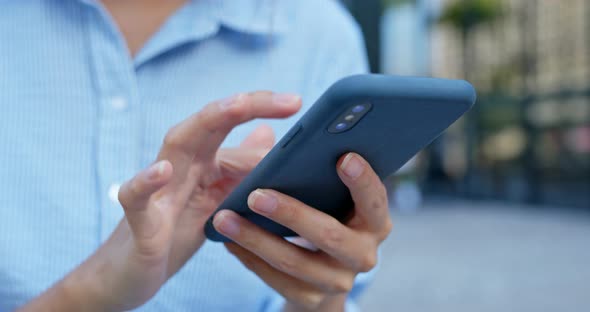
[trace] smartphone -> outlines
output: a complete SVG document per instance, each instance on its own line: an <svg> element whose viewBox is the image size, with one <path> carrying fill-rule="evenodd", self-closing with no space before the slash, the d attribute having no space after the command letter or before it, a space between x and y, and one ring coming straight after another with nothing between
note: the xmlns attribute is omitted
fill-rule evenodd
<svg viewBox="0 0 590 312"><path fill-rule="evenodd" d="M273 148L255 168L233 191L217 209L205 226L206 237L214 241L228 241L228 239L216 231L212 223L213 217L219 210L230 209L266 230L283 237L296 236L294 232L250 210L247 204L248 195L258 188L273 189L293 197L342 221L353 212L353 202L348 190L337 175L336 166L337 160L347 152L356 152L367 160L380 178L384 179L395 172L412 157L431 142L472 107L476 99L475 89L466 81L458 80L366 74L347 77L332 85Z"/></svg>

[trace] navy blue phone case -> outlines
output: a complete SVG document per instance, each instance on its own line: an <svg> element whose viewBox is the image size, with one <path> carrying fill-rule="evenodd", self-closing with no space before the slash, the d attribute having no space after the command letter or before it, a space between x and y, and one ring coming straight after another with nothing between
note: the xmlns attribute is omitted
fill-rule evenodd
<svg viewBox="0 0 590 312"><path fill-rule="evenodd" d="M248 195L257 188L273 189L296 198L306 204L342 220L350 214L353 204L348 190L337 175L336 168L337 160L346 152L356 152L368 161L382 180L396 171L414 155L436 138L448 127L472 107L476 98L475 91L468 81L379 75L357 75L345 78L332 85L216 210L231 209L252 222L271 232L281 236L294 236L294 232L250 210L247 204ZM327 130L339 116L353 105L370 102L371 108L353 128L341 133L331 133ZM205 227L206 236L213 241L229 241L214 229L211 216Z"/></svg>

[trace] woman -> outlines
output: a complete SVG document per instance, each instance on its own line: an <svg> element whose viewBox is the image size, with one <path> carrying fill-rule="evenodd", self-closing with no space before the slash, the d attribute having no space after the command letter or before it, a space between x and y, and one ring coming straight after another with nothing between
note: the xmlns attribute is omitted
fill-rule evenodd
<svg viewBox="0 0 590 312"><path fill-rule="evenodd" d="M250 209L288 226L319 249L313 252L273 236L229 212L215 216L215 227L236 242L228 245L205 243L202 226L217 205L256 164L274 143L273 127L280 133L332 82L344 76L366 70L360 34L342 8L332 1L113 0L0 1L0 99L4 120L0 137L2 145L0 203L0 310L45 311L115 311L136 309L146 311L294 311L303 310L336 311L352 306L359 289L352 286L357 274L374 268L377 247L391 230L384 187L369 166L358 154L346 154L334 168L351 191L356 206L354 219L343 225L324 214L273 190L258 190L249 197ZM290 121L247 122L257 118L289 118ZM221 143L234 148L217 149ZM227 133L241 123L226 140Z"/></svg>

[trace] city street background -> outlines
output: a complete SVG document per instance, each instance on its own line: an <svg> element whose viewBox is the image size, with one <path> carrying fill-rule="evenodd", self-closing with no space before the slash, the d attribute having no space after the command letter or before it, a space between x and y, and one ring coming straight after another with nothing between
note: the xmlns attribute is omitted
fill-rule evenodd
<svg viewBox="0 0 590 312"><path fill-rule="evenodd" d="M478 93L478 100L473 109L395 175L387 180L395 226L393 233L383 244L378 274L360 302L363 311L398 311L411 312L434 311L507 311L532 312L549 311L590 312L590 17L590 0L343 0L362 27L372 71L386 74L466 79L474 85Z"/></svg>
<svg viewBox="0 0 590 312"><path fill-rule="evenodd" d="M542 208L493 202L479 202L440 200L426 203L422 209L413 214L394 213L394 230L383 245L378 274L360 302L363 311L447 311L451 312L474 311L512 311L527 312L558 311L579 312L590 311L590 212L552 207Z"/></svg>

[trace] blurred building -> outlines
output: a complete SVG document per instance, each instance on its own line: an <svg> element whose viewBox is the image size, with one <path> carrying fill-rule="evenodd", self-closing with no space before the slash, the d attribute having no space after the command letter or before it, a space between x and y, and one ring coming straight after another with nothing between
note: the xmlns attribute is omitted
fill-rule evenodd
<svg viewBox="0 0 590 312"><path fill-rule="evenodd" d="M427 190L477 198L503 199L533 203L549 203L590 208L590 103L590 0L346 0L347 4L359 21L364 30L373 70L394 74L425 75L439 77L468 79L476 86L479 96L478 103L472 112L448 131L446 136L434 143L429 151L425 182Z"/></svg>
<svg viewBox="0 0 590 312"><path fill-rule="evenodd" d="M475 61L469 70L474 81L482 91L493 91L499 88L508 88L513 91L519 91L526 85L530 92L547 93L561 91L565 89L587 89L590 84L590 48L589 39L590 23L587 18L590 11L590 3L586 0L499 0L490 2L499 2L502 11L498 17L475 28L470 35L470 44L475 56ZM432 42L433 74L455 77L462 77L461 58L462 60L461 39L456 29L444 24L435 24L432 31ZM444 6L466 0L441 0Z"/></svg>
<svg viewBox="0 0 590 312"><path fill-rule="evenodd" d="M513 0L479 1L485 5L498 5L497 15L472 27L466 35L451 21L433 24L431 35L432 76L466 78L476 85L480 98L476 111L463 128L468 148L466 160L470 185L468 191L471 195L506 198L538 203L568 204L590 208L590 81L590 0ZM443 20L458 16L444 16L446 7L448 13L454 5L465 5L465 0L443 1Z"/></svg>

